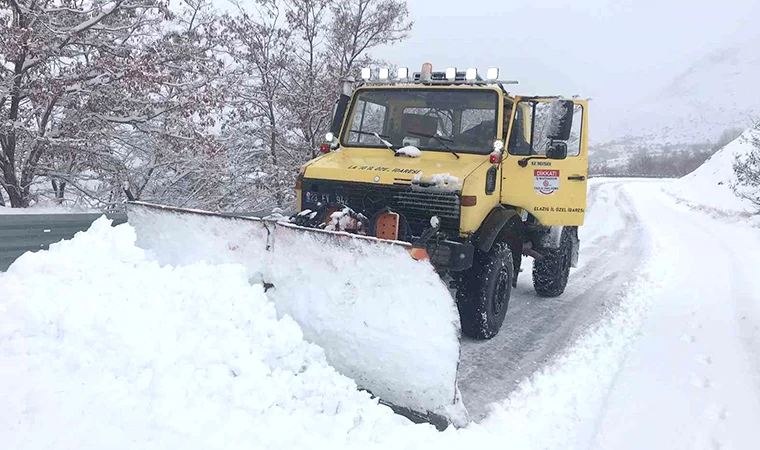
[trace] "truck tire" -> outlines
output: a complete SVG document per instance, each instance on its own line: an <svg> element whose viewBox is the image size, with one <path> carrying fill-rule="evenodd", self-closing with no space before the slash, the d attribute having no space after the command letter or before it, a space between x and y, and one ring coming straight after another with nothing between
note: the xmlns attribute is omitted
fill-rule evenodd
<svg viewBox="0 0 760 450"><path fill-rule="evenodd" d="M512 253L510 248L505 242L496 242L489 252L476 251L472 267L460 275L457 293L457 303L459 310L463 335L477 339L490 339L498 333L503 323L509 303L514 275Z"/></svg>
<svg viewBox="0 0 760 450"><path fill-rule="evenodd" d="M533 264L533 282L534 288L537 294L542 297L557 297L563 293L567 285L572 259L572 239L570 227L565 227L562 231L559 248L555 250L551 250L543 251L544 258L540 260L535 260Z"/></svg>

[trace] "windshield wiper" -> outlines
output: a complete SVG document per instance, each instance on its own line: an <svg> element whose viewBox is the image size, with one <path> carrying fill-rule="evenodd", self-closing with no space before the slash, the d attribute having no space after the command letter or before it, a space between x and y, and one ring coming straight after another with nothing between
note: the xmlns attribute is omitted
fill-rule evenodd
<svg viewBox="0 0 760 450"><path fill-rule="evenodd" d="M416 135L424 137L436 139L437 143L438 142L458 159L460 159L460 155L446 144L445 141L451 142L453 143L454 141L450 139L445 138L436 134L429 134L410 131L407 131L408 134Z"/></svg>
<svg viewBox="0 0 760 450"><path fill-rule="evenodd" d="M393 145L389 141L385 140L391 137L374 132L370 132L358 130L351 130L347 133L355 133L363 135L367 135L376 137L384 145L391 150L396 154L396 150Z"/></svg>
<svg viewBox="0 0 760 450"><path fill-rule="evenodd" d="M393 147L393 146L389 141L385 140L382 136L377 133L373 132L372 134L384 144L385 146L396 154L397 152Z"/></svg>

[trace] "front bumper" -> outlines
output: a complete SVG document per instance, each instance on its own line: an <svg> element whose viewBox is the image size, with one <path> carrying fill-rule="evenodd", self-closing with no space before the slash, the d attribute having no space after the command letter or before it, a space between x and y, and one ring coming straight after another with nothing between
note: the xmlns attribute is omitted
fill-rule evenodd
<svg viewBox="0 0 760 450"><path fill-rule="evenodd" d="M439 271L451 271L453 272L466 270L472 267L474 251L474 246L469 243L464 243L445 240L441 241L436 241L432 240L427 243L424 246L429 256L431 264Z"/></svg>

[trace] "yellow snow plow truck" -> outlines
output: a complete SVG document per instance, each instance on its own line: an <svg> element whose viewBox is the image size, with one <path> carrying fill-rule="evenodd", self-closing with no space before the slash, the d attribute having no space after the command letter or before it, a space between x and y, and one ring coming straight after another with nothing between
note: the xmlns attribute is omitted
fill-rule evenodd
<svg viewBox="0 0 760 450"><path fill-rule="evenodd" d="M579 256L578 226L583 224L586 204L588 103L583 99L509 94L494 68L482 79L475 70L435 72L427 62L418 73L363 70L361 82L346 81L320 156L303 165L296 181L297 210L291 217L244 218L137 202L128 202L129 221L137 230L138 244L152 251L165 264L201 261L242 264L253 283L263 286L281 317L288 316L300 325L305 339L322 347L330 365L403 415L432 423L463 425L469 420L457 386L460 335L482 340L495 336L504 324L510 296L520 274L523 255L533 257L533 285L539 297L561 296Z"/></svg>

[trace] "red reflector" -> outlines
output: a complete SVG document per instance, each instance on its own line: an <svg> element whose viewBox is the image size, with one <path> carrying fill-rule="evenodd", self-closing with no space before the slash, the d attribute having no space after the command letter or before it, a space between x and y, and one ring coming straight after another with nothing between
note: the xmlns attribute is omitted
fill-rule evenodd
<svg viewBox="0 0 760 450"><path fill-rule="evenodd" d="M299 180L296 180L295 187L296 190L301 190L302 188L302 182L299 178Z"/></svg>
<svg viewBox="0 0 760 450"><path fill-rule="evenodd" d="M502 159L501 155L491 154L490 157L490 162L494 164L499 163L503 160Z"/></svg>
<svg viewBox="0 0 760 450"><path fill-rule="evenodd" d="M328 153L330 150L330 144L326 143L322 143L320 147L320 151L323 153Z"/></svg>
<svg viewBox="0 0 760 450"><path fill-rule="evenodd" d="M475 206L477 203L477 196L462 196L461 199L461 203L460 201L461 206Z"/></svg>
<svg viewBox="0 0 760 450"><path fill-rule="evenodd" d="M408 250L410 254L411 257L416 260L430 260L429 255L426 250L427 249L414 247Z"/></svg>

